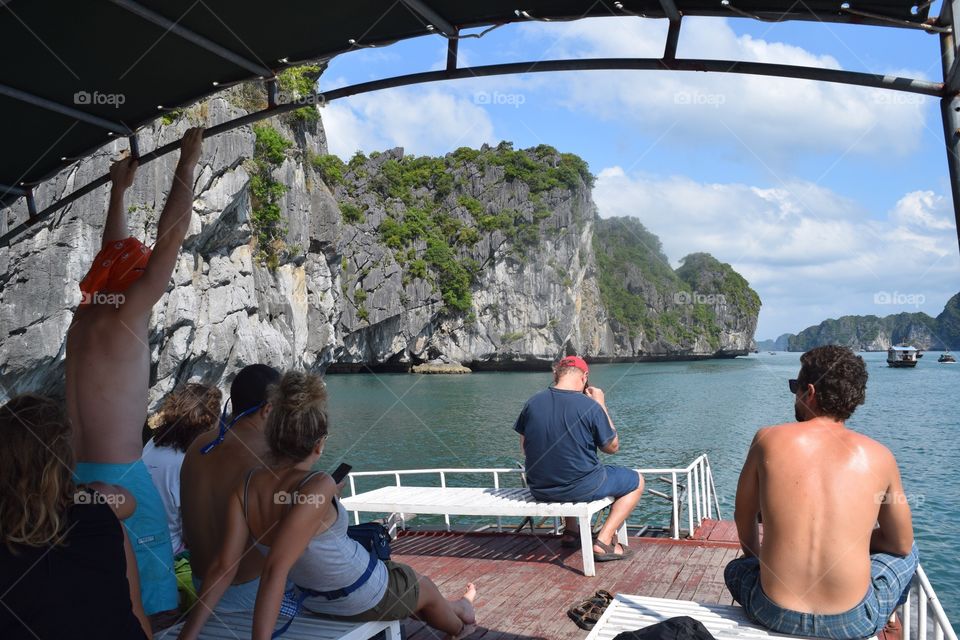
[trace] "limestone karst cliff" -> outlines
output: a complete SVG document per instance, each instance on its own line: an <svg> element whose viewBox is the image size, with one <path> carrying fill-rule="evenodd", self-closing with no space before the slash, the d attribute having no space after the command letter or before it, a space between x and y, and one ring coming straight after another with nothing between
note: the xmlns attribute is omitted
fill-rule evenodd
<svg viewBox="0 0 960 640"><path fill-rule="evenodd" d="M220 384L238 368L257 361L284 367L342 370L404 370L424 361L459 361L475 369L543 368L563 352L576 352L600 361L731 356L752 350L759 299L732 300L728 290L736 273L713 259L696 258L698 267L671 269L667 287L629 251L611 265L612 246L617 224L599 219L590 192L592 177L581 159L546 146L516 151L511 145L457 150L441 158L411 158L398 148L342 162L328 154L321 120L311 110L207 139L197 172L193 223L168 291L153 312L150 338L154 402L179 382L198 377ZM77 287L97 250L109 192L103 187L63 209L0 252L0 397L28 390L55 392L62 386L64 338L80 294ZM236 88L160 120L139 135L142 153L180 137L189 126L217 124L246 113L260 97ZM176 160L175 153L143 166L126 198L132 234L151 242ZM126 144L120 141L75 164L37 190L41 206L102 174ZM626 295L646 309L638 323L609 309L610 293L603 288L619 275ZM0 215L0 232L15 225L27 214L21 203Z"/></svg>

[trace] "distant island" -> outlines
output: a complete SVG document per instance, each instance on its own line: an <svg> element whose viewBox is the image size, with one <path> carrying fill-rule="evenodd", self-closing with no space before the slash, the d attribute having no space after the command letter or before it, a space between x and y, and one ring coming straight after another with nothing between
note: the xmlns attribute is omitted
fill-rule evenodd
<svg viewBox="0 0 960 640"><path fill-rule="evenodd" d="M800 352L826 344L841 344L859 351L886 351L891 345L908 344L923 350L960 350L960 292L947 302L943 311L935 318L921 312L892 314L881 318L873 315L859 316L844 316L837 319L828 319L817 325L809 327L796 334L785 333L774 340L762 340L757 342L757 349L771 351L793 351Z"/></svg>

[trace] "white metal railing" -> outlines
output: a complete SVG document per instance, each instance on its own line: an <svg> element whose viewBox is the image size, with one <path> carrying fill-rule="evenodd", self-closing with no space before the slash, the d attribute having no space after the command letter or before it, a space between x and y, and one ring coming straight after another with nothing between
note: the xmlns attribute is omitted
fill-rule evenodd
<svg viewBox="0 0 960 640"><path fill-rule="evenodd" d="M918 566L905 602L899 609L902 627L901 640L928 640L931 636L931 626L933 640L957 640L957 635L951 625L933 588L922 567Z"/></svg>
<svg viewBox="0 0 960 640"><path fill-rule="evenodd" d="M666 500L671 503L671 531L674 539L678 539L680 534L680 523L686 521L690 535L707 518L721 519L719 501L713 479L712 471L707 454L702 454L684 468L641 468L636 470L648 478L657 477L670 484L670 493L668 494L650 488L648 479L647 491ZM352 472L348 475L351 496L357 495L356 478L393 477L395 486L402 486L402 476L421 475L438 475L441 488L446 488L448 475L491 475L494 488L501 489L501 476L519 476L525 487L524 469L519 468L439 468ZM450 529L450 514L443 514L447 529ZM359 523L359 512L354 511L354 521ZM501 519L497 518L497 525L501 529Z"/></svg>

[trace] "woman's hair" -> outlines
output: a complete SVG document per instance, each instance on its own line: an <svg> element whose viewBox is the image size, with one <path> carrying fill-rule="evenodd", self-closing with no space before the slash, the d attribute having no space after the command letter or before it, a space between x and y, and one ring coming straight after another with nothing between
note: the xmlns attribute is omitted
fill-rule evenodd
<svg viewBox="0 0 960 640"><path fill-rule="evenodd" d="M196 383L189 383L177 388L166 397L160 409L159 422L153 434L153 441L158 446L169 447L181 452L185 452L197 436L217 425L220 412L221 392L217 387Z"/></svg>
<svg viewBox="0 0 960 640"><path fill-rule="evenodd" d="M25 394L13 398L0 408L0 515L0 538L12 550L16 544L41 547L62 542L58 537L64 529L67 509L74 503L76 487L72 479L72 471L75 464L71 438L71 429L62 405L52 399L31 394Z"/></svg>
<svg viewBox="0 0 960 640"><path fill-rule="evenodd" d="M283 375L279 382L268 389L268 398L271 408L265 427L265 434L272 455L278 459L301 461L310 455L318 443L328 432L327 397L325 385L319 376L296 371L289 371Z"/></svg>

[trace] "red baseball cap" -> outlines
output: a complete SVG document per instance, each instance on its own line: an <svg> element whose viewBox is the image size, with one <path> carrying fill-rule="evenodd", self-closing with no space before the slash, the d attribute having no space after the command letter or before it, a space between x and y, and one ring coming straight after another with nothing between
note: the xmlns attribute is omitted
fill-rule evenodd
<svg viewBox="0 0 960 640"><path fill-rule="evenodd" d="M583 358L574 355L565 357L558 362L558 367L574 367L579 369L586 374L589 373L589 367Z"/></svg>

